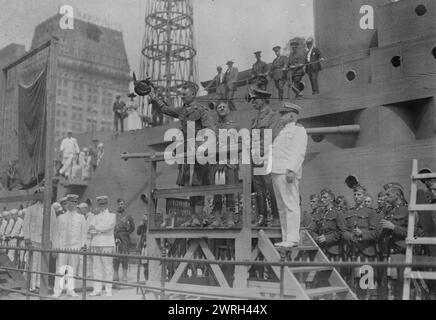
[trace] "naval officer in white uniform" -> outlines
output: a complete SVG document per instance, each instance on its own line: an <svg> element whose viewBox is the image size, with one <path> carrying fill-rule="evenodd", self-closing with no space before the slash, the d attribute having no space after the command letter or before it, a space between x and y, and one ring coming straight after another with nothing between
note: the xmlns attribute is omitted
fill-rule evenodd
<svg viewBox="0 0 436 320"><path fill-rule="evenodd" d="M297 123L301 107L291 103L285 102L280 112L282 114L283 128L273 142L271 165L271 170L274 190L277 202L279 212L282 235L282 241L275 246L288 248L298 246L300 239L299 233L301 214L299 195L299 184L302 177L302 168L305 157L307 146L307 134L305 129Z"/></svg>
<svg viewBox="0 0 436 320"><path fill-rule="evenodd" d="M96 198L97 204L98 206L97 211L91 219L89 226L88 232L91 237L90 244L92 252L103 253L114 253L115 247L114 232L116 221L116 215L108 210L108 196L101 196ZM113 276L112 257L98 256L93 256L93 274L95 279L109 281L113 281ZM93 285L93 291L89 296L96 296L101 294L102 290L102 283L96 281ZM112 296L112 284L105 283L106 296Z"/></svg>

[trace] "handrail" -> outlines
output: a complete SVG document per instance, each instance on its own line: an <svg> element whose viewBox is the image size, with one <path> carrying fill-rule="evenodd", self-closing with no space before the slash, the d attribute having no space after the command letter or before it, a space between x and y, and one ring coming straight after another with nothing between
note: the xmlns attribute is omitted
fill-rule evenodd
<svg viewBox="0 0 436 320"><path fill-rule="evenodd" d="M147 289L151 291L160 291L163 295L165 291L174 293L222 298L253 299L256 297L220 292L215 292L211 289L207 294L205 294L187 286L187 289L167 287L164 277L160 286L138 283L134 283L96 279L86 277L86 266L87 256L100 256L124 258L151 261L160 261L163 269L169 262L180 262L200 264L234 265L245 266L282 267L305 267L309 266L316 267L329 267L333 268L342 267L359 267L364 265L378 268L382 267L401 268L410 268L414 267L427 268L436 268L436 262L432 263L400 263L378 262L366 262L362 261L350 262L321 262L299 261L277 262L255 261L234 261L218 260L192 259L161 257L162 258L137 255L100 253L84 250L73 250L47 249L27 247L0 246L0 250L8 250L8 249L33 252L38 252L61 253L83 255L83 265L82 276L71 276L71 278L82 280L82 299L86 300L86 281L106 283L130 287L141 289ZM24 294L28 299L32 296L44 299L49 299L58 300L57 298L33 293L29 291L30 282L26 281L26 291L22 291L1 286L0 289L12 292ZM0 266L0 270L4 270L17 271L27 273L29 279L31 274L37 274L51 276L63 276L62 274L20 269ZM283 276L280 279L280 287L283 287ZM259 295L259 299L267 299L269 298Z"/></svg>
<svg viewBox="0 0 436 320"><path fill-rule="evenodd" d="M318 267L357 267L365 265L377 267L387 267L398 268L407 267L430 268L436 268L436 261L433 263L427 263L417 262L413 263L387 262L354 261L336 262L338 261L326 262L300 261L272 262L264 261L247 261L225 260L190 259L166 257L156 257L141 255L120 254L108 253L100 253L82 250L69 250L53 249L31 248L32 251L39 252L57 253L83 255L84 256L101 256L119 258L126 258L136 260L144 260L168 262L174 262L204 264L231 265L245 266L282 267L305 267L309 266ZM0 250L5 249L27 251L31 249L20 247L16 247L0 246Z"/></svg>

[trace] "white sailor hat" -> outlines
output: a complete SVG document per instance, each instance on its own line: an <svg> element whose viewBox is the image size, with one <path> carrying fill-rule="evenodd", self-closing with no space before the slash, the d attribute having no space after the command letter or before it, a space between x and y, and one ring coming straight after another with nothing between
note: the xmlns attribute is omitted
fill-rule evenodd
<svg viewBox="0 0 436 320"><path fill-rule="evenodd" d="M98 205L107 204L108 202L108 196L102 195L104 196L100 196L96 197L96 200Z"/></svg>
<svg viewBox="0 0 436 320"><path fill-rule="evenodd" d="M303 109L299 106L293 103L289 102L284 102L282 107L279 111L280 113L284 113L293 112L297 114L299 114L302 110Z"/></svg>
<svg viewBox="0 0 436 320"><path fill-rule="evenodd" d="M11 209L10 212L11 215L17 215L18 214L18 210L16 209Z"/></svg>
<svg viewBox="0 0 436 320"><path fill-rule="evenodd" d="M66 201L73 202L78 202L79 196L74 194L69 194L65 197L66 199Z"/></svg>

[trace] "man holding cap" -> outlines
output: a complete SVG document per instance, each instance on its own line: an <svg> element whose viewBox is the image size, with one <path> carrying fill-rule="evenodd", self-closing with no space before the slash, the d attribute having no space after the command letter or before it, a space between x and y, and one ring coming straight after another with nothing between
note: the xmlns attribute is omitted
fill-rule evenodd
<svg viewBox="0 0 436 320"><path fill-rule="evenodd" d="M270 71L270 76L272 80L273 80L278 91L278 96L280 100L283 100L284 89L284 85L286 80L286 72L288 60L286 57L281 55L281 47L276 45L273 49L277 57L273 60L272 65Z"/></svg>
<svg viewBox="0 0 436 320"><path fill-rule="evenodd" d="M90 222L88 232L91 238L90 243L91 251L99 253L106 253L113 254L115 249L114 231L116 223L116 215L108 211L108 196L100 196L96 198L98 208L97 211ZM93 260L93 272L95 279L109 281L113 281L113 276L112 257L99 256L95 256ZM97 281L93 285L93 292L89 295L94 296L101 295L103 284ZM112 296L112 284L105 283L106 296Z"/></svg>
<svg viewBox="0 0 436 320"><path fill-rule="evenodd" d="M212 88L215 88L218 99L224 99L226 94L226 86L224 80L225 80L225 76L223 72L223 70L221 66L217 66L217 74L214 78L204 90L208 91Z"/></svg>
<svg viewBox="0 0 436 320"><path fill-rule="evenodd" d="M235 64L231 60L227 62L227 64L228 68L225 73L224 79L226 79L224 81L226 85L226 99L229 100L233 100L237 87L236 83L237 84L239 72L237 68L232 66Z"/></svg>
<svg viewBox="0 0 436 320"><path fill-rule="evenodd" d="M318 75L322 68L320 62L324 60L322 56L321 51L317 48L313 46L314 39L310 37L306 41L307 48L306 55L306 72L308 75L312 88L313 95L319 94Z"/></svg>
<svg viewBox="0 0 436 320"><path fill-rule="evenodd" d="M289 63L288 61L290 71L288 84L291 89L295 94L295 99L299 98L303 96L302 92L304 89L304 83L301 81L305 73L304 68L305 63L305 59L304 48L302 51L300 44L304 44L304 39L296 37L290 40L291 52L289 58ZM289 93L289 98L291 99L290 94Z"/></svg>
<svg viewBox="0 0 436 320"><path fill-rule="evenodd" d="M64 250L79 250L84 247L86 240L86 222L84 216L78 213L76 210L79 196L72 194L66 196L67 200L66 209L67 207L67 212L56 219L56 228L54 233L53 246L54 248ZM79 255L60 253L58 257L56 270L58 274L63 266L70 266L73 270L73 274L69 276L75 276L77 273L77 268L79 260ZM61 278L56 276L54 292L54 297L59 297L62 293L62 289L60 284ZM74 286L71 288L67 288L67 292L70 296L75 297L79 296L75 293Z"/></svg>
<svg viewBox="0 0 436 320"><path fill-rule="evenodd" d="M299 182L302 177L302 168L305 157L307 146L307 135L306 131L303 127L296 124L302 108L295 104L285 102L280 112L282 116L282 120L284 127L273 142L271 165L272 179L279 212L282 232L282 242L276 245L283 247L291 247L298 246L300 240L299 233L301 215L300 211Z"/></svg>
<svg viewBox="0 0 436 320"><path fill-rule="evenodd" d="M256 51L254 54L256 58L256 63L253 64L252 69L252 78L255 82L258 88L264 90L268 89L267 88L268 82L267 78L268 72L268 66L265 62L261 60L261 51Z"/></svg>
<svg viewBox="0 0 436 320"><path fill-rule="evenodd" d="M72 168L73 160L74 156L80 154L80 149L78 145L77 141L72 135L72 131L68 129L67 137L63 139L60 146L60 150L62 157L62 167L59 172L62 175L66 176L67 178L71 176L72 172Z"/></svg>

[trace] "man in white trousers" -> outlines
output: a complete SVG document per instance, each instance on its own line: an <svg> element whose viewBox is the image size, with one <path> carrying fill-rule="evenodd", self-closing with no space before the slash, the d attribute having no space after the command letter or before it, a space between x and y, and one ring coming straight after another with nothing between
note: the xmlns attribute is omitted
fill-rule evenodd
<svg viewBox="0 0 436 320"><path fill-rule="evenodd" d="M13 209L11 212L12 217L15 221L12 231L11 230L10 237L9 246L12 246L17 247L18 245L18 239L21 233L22 229L23 220L22 218L22 214L21 210ZM9 250L8 255L9 259L13 262L15 262L16 251L14 250Z"/></svg>
<svg viewBox="0 0 436 320"><path fill-rule="evenodd" d="M108 196L101 196L96 198L98 208L90 222L88 232L91 236L90 244L91 248L91 252L102 253L108 253L113 254L115 250L114 232L116 221L116 215L108 210ZM111 281L113 280L113 274L112 257L98 256L93 256L93 271L94 279L98 280ZM95 281L93 284L93 291L89 296L96 296L101 295L103 284L102 282ZM106 297L112 297L112 284L108 283L105 283Z"/></svg>
<svg viewBox="0 0 436 320"><path fill-rule="evenodd" d="M80 154L80 149L78 145L77 141L72 135L72 131L68 129L67 137L63 139L61 143L60 150L62 157L62 167L59 172L61 175L65 175L67 178L71 178L72 171L72 167L74 156Z"/></svg>
<svg viewBox="0 0 436 320"><path fill-rule="evenodd" d="M279 247L289 248L298 246L300 239L299 232L300 227L301 213L299 195L299 183L302 177L302 168L305 157L307 146L307 134L305 129L297 123L301 107L286 101L280 111L284 127L273 142L271 164L271 170L274 190L277 202L279 212L282 234L282 242L275 244Z"/></svg>
<svg viewBox="0 0 436 320"><path fill-rule="evenodd" d="M85 217L76 211L79 196L72 194L66 196L67 200L66 206L67 212L61 215L57 218L53 242L53 247L57 249L66 250L79 250L83 248L86 242L86 234L87 234ZM56 272L59 273L67 271L68 273L73 272L69 276L77 276L77 268L79 259L79 255L72 254L60 253L58 256L56 263ZM62 293L64 287L61 285L62 277L56 277L53 297L58 298ZM74 289L74 280L69 280L72 281L67 284L67 294L73 297L77 297L78 296Z"/></svg>

